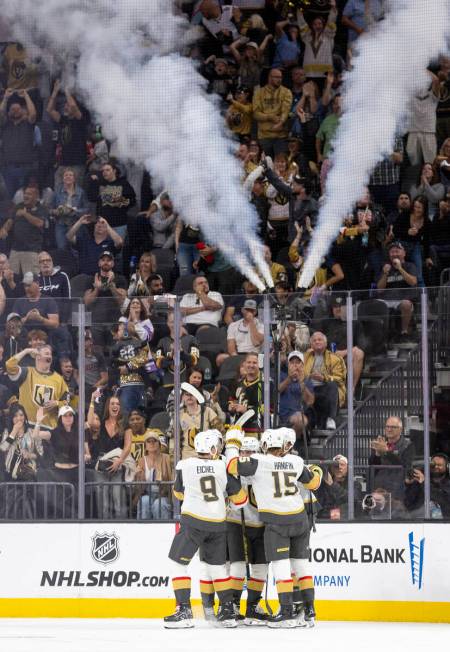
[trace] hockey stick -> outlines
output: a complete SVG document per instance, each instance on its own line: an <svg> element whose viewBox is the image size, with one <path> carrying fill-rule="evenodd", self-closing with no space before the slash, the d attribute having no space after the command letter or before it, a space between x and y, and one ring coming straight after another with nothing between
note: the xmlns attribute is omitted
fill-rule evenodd
<svg viewBox="0 0 450 652"><path fill-rule="evenodd" d="M250 567L249 563L248 544L246 526L244 511L242 507L241 512L241 524L243 544L244 556L245 565L246 569L246 579L248 584L250 577Z"/></svg>
<svg viewBox="0 0 450 652"><path fill-rule="evenodd" d="M268 594L269 576L269 569L270 565L268 565L268 567L266 579L265 590L264 601L266 609L270 617L274 616L273 615L273 611L270 605L268 598Z"/></svg>
<svg viewBox="0 0 450 652"><path fill-rule="evenodd" d="M304 415L303 406L300 402L301 418L301 424L302 435L304 447L305 460L308 465L309 462L309 455L305 424L303 419ZM312 525L312 529L314 533L316 532L315 519L314 514L312 496L312 492L309 488L309 505L307 511L309 514L309 520Z"/></svg>
<svg viewBox="0 0 450 652"><path fill-rule="evenodd" d="M236 423L231 426L231 428L236 427L241 427L251 418L255 415L255 411L251 408L246 411L246 412L242 414L236 422Z"/></svg>

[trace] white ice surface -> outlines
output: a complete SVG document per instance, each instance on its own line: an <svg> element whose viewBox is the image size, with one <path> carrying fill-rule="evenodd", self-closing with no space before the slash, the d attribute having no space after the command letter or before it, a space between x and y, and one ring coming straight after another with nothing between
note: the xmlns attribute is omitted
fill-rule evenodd
<svg viewBox="0 0 450 652"><path fill-rule="evenodd" d="M257 627L228 630L211 628L203 621L198 621L194 630L164 630L160 620L34 620L0 619L0 652L192 652L289 652L328 652L396 652L441 649L447 648L450 637L450 626L444 624L325 622L319 622L314 629L273 630Z"/></svg>

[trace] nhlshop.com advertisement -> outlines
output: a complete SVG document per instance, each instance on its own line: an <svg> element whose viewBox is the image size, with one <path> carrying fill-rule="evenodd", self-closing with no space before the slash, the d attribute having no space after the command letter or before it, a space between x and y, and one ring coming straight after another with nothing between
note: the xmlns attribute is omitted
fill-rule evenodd
<svg viewBox="0 0 450 652"><path fill-rule="evenodd" d="M94 599L152 601L172 600L171 567L167 555L176 527L169 524L129 524L99 523L95 524L0 524L0 603L8 605L7 599L46 599L76 599L80 601ZM318 524L316 533L311 536L311 568L318 601L397 601L413 603L450 603L450 555L447 543L450 539L450 524L406 524ZM192 579L192 598L199 598L198 561L195 557L189 568ZM269 598L277 599L273 579L269 576Z"/></svg>

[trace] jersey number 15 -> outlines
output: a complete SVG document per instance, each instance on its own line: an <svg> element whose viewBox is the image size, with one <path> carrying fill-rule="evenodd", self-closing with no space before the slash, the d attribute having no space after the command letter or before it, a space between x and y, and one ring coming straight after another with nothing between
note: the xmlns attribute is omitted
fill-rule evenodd
<svg viewBox="0 0 450 652"><path fill-rule="evenodd" d="M284 496L292 496L298 493L298 489L296 480L297 478L297 473L276 471L271 473L274 481L274 485L275 489L274 494L274 498L280 498Z"/></svg>

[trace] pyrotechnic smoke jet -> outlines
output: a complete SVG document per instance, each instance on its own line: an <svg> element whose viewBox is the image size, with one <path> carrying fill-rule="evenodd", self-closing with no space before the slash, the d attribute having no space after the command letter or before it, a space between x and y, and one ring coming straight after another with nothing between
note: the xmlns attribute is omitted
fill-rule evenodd
<svg viewBox="0 0 450 652"><path fill-rule="evenodd" d="M234 144L225 132L216 97L206 94L206 82L197 70L195 62L178 52L195 38L185 17L174 11L172 0L96 0L76 2L72 0L0 0L1 13L9 18L16 38L28 46L40 47L43 58L49 54L64 65L64 79L74 78L78 90L105 128L105 135L114 141L119 158L145 165L158 185L167 189L184 222L200 227L208 243L219 248L235 266L262 291L265 286L253 268L256 263L267 285L273 284L269 269L264 261L262 244L256 236L258 219L255 209L249 204L241 185L242 171L233 153Z"/></svg>
<svg viewBox="0 0 450 652"><path fill-rule="evenodd" d="M447 51L450 32L450 0L390 0L387 4L388 14L372 31L358 40L358 53L353 62L354 68L347 78L344 96L344 108L334 145L331 170L327 178L324 204L319 214L318 225L314 232L308 255L299 283L299 287L309 287L315 272L339 231L343 219L352 209L368 183L371 172L377 163L392 152L395 135L402 129L409 102L413 96L429 86L430 79L426 69L432 59Z"/></svg>

